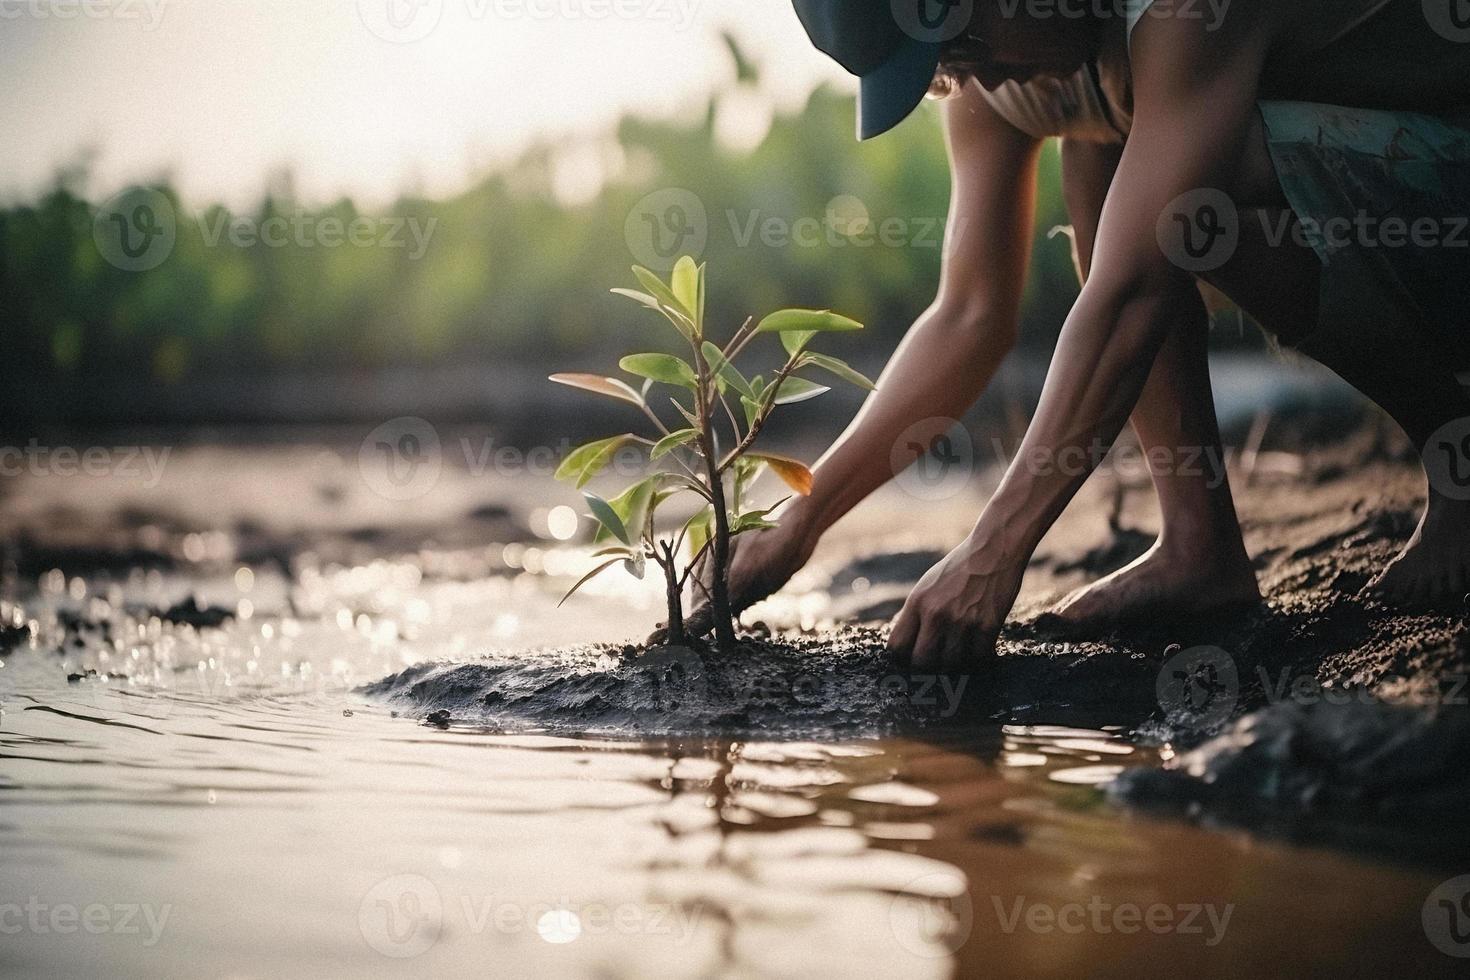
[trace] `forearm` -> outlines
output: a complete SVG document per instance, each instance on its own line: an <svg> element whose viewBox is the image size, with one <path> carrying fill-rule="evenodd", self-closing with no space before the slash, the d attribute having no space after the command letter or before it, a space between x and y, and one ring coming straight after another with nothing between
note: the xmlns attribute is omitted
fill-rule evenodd
<svg viewBox="0 0 1470 980"><path fill-rule="evenodd" d="M970 539L999 565L1024 566L1041 540L1112 445L1131 414L1171 325L1190 315L1188 284L1173 283L1150 290L1086 289L1063 329L1036 415L1001 484L973 531Z"/></svg>
<svg viewBox="0 0 1470 980"><path fill-rule="evenodd" d="M802 521L812 535L819 535L895 474L894 448L902 437L902 466L917 456L907 451L909 442L927 446L975 404L1013 344L1016 326L1001 316L968 316L935 305L916 322L898 348L858 415L814 468L813 494L793 502L786 515Z"/></svg>

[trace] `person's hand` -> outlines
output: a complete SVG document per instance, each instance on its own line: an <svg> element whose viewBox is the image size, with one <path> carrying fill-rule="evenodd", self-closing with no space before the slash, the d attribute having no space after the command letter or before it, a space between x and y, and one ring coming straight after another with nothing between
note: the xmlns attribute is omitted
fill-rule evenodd
<svg viewBox="0 0 1470 980"><path fill-rule="evenodd" d="M991 554L991 550L967 540L948 554L919 581L893 623L888 646L891 656L915 670L951 671L968 668L993 655L999 632L1018 594L1024 567Z"/></svg>
<svg viewBox="0 0 1470 980"><path fill-rule="evenodd" d="M750 532L732 538L728 572L731 613L735 615L778 590L808 562L818 540L802 520L793 517L783 519L777 527ZM703 636L713 629L713 614L703 592L696 587L697 601L685 624L689 636ZM708 586L709 563L707 555L695 573ZM664 642L666 630L661 626L648 639L649 646Z"/></svg>

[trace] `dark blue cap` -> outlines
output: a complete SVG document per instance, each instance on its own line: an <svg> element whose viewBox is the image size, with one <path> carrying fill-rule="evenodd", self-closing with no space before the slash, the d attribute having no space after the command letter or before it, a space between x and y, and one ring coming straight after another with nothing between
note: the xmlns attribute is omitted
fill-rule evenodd
<svg viewBox="0 0 1470 980"><path fill-rule="evenodd" d="M795 10L814 45L860 79L857 125L858 139L865 140L886 132L907 117L923 99L934 78L944 40L957 34L969 18L971 0L793 0Z"/></svg>

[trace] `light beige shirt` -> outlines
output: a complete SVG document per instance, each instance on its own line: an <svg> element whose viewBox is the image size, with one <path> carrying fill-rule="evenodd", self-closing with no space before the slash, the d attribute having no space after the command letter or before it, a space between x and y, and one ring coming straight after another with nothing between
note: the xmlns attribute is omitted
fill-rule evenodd
<svg viewBox="0 0 1470 980"><path fill-rule="evenodd" d="M1021 131L1037 139L1056 137L1092 142L1115 143L1122 141L1131 127L1130 110L1107 96L1093 65L1088 65L1067 78L1037 77L1025 83L1005 82L993 91L981 88L984 98L1001 117Z"/></svg>

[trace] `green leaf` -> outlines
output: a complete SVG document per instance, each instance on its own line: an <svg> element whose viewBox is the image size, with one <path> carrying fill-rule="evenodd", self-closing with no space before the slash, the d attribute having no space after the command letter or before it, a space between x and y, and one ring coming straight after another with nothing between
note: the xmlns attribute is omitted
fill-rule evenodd
<svg viewBox="0 0 1470 980"><path fill-rule="evenodd" d="M644 578L646 569L646 559L644 554L640 551L631 558L624 560L623 564L626 570L637 579L641 580Z"/></svg>
<svg viewBox="0 0 1470 980"><path fill-rule="evenodd" d="M713 512L711 508L705 507L690 517L685 526L686 537L689 547L689 556L691 561L702 551L709 542L713 534Z"/></svg>
<svg viewBox="0 0 1470 980"><path fill-rule="evenodd" d="M646 353L624 356L618 364L624 371L659 382L671 384L693 389L697 384L696 375L688 363L673 355L661 353Z"/></svg>
<svg viewBox="0 0 1470 980"><path fill-rule="evenodd" d="M762 375L756 375L750 379L752 396L742 396L741 401L748 426L753 426L755 419L765 408L764 398L767 388L766 381Z"/></svg>
<svg viewBox="0 0 1470 980"><path fill-rule="evenodd" d="M631 269L647 291L661 304L667 306L688 317L692 318L692 312L683 306L669 287L655 274L646 268L634 265Z"/></svg>
<svg viewBox="0 0 1470 980"><path fill-rule="evenodd" d="M768 519L769 514L788 498L783 498L783 500L767 507L738 514L730 526L730 530L732 535L751 530L777 527L776 523Z"/></svg>
<svg viewBox="0 0 1470 980"><path fill-rule="evenodd" d="M738 507L738 503L743 496L750 483L758 474L762 464L759 460L752 459L748 456L743 456L735 460L733 467L734 478L733 483L733 494L734 506Z"/></svg>
<svg viewBox="0 0 1470 980"><path fill-rule="evenodd" d="M681 302L670 288L652 272L640 266L633 266L633 272L657 303L656 308L667 317L677 331L687 339L694 340L695 332L694 313Z"/></svg>
<svg viewBox="0 0 1470 980"><path fill-rule="evenodd" d="M609 503L594 494L584 493L585 498L592 512L592 516L615 537L626 545L632 546L632 540L622 520Z"/></svg>
<svg viewBox="0 0 1470 980"><path fill-rule="evenodd" d="M550 375L549 381L622 400L640 406L644 404L643 398L630 386L619 379L603 377L595 374L569 373L561 373Z"/></svg>
<svg viewBox="0 0 1470 980"><path fill-rule="evenodd" d="M633 538L641 537L645 526L657 477L649 477L634 484L607 502L609 506ZM603 532L612 530L605 523L594 536L594 544L603 542L616 535Z"/></svg>
<svg viewBox="0 0 1470 980"><path fill-rule="evenodd" d="M802 352L803 348L817 335L815 331L805 330L807 331L789 331L781 333L781 339L783 346L789 355L793 357Z"/></svg>
<svg viewBox="0 0 1470 980"><path fill-rule="evenodd" d="M743 396L754 397L752 386L725 356L718 346L706 340L701 349L712 373L718 376Z"/></svg>
<svg viewBox="0 0 1470 980"><path fill-rule="evenodd" d="M698 298L696 307L693 312L696 318L696 323L702 338L705 321L706 297L706 277L707 263L701 263L698 268Z"/></svg>
<svg viewBox="0 0 1470 980"><path fill-rule="evenodd" d="M754 426L755 421L762 411L763 407L761 402L748 397L742 396L741 401L746 421L747 427Z"/></svg>
<svg viewBox="0 0 1470 980"><path fill-rule="evenodd" d="M803 362L825 370L850 383L867 390L876 390L875 383L839 359L814 352L808 352L804 355Z"/></svg>
<svg viewBox="0 0 1470 980"><path fill-rule="evenodd" d="M694 340L694 313L686 309L662 279L640 266L634 266L634 274L648 292L648 298L654 301L652 309L660 311L686 341Z"/></svg>
<svg viewBox="0 0 1470 980"><path fill-rule="evenodd" d="M701 269L690 256L684 255L676 262L671 277L671 290L680 307L691 316L695 329L695 336L699 338L702 325L700 313L700 281L702 274Z"/></svg>
<svg viewBox="0 0 1470 980"><path fill-rule="evenodd" d="M585 444L569 453L563 460L554 475L557 480L574 480L577 487L582 487L594 476L604 468L618 450L638 437L631 434L625 434Z"/></svg>
<svg viewBox="0 0 1470 980"><path fill-rule="evenodd" d="M656 460L661 458L676 448L692 441L700 436L698 430L694 428L685 428L687 429L676 430L658 441L650 452L651 459Z"/></svg>
<svg viewBox="0 0 1470 980"><path fill-rule="evenodd" d="M614 558L599 565L586 574L573 585L558 603L558 608L569 598L592 579L604 571L624 561L620 558Z"/></svg>
<svg viewBox="0 0 1470 980"><path fill-rule="evenodd" d="M829 310L785 309L770 314L761 320L757 328L757 332L777 332L781 333L794 332L844 332L862 330L862 324Z"/></svg>
<svg viewBox="0 0 1470 980"><path fill-rule="evenodd" d="M794 404L814 398L832 389L797 377L789 376L782 380L775 394L774 405L783 405Z"/></svg>
<svg viewBox="0 0 1470 980"><path fill-rule="evenodd" d="M629 298L657 312L662 312L660 303L653 295L635 290L618 287L609 290L614 294Z"/></svg>

